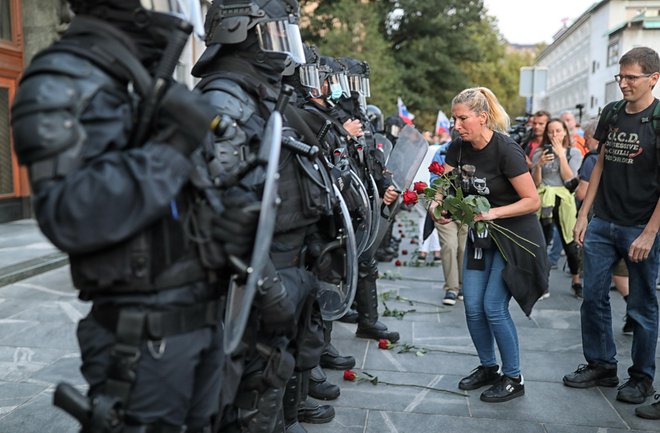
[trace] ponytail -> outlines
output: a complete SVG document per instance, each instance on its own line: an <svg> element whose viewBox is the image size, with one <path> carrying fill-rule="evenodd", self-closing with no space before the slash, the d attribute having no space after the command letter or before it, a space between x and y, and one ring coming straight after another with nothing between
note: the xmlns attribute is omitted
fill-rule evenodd
<svg viewBox="0 0 660 433"><path fill-rule="evenodd" d="M460 103L465 105L472 111L476 113L487 112L487 127L494 131L503 133L507 133L510 123L510 118L502 106L493 92L489 89L485 87L478 87L462 90L452 101L452 105Z"/></svg>

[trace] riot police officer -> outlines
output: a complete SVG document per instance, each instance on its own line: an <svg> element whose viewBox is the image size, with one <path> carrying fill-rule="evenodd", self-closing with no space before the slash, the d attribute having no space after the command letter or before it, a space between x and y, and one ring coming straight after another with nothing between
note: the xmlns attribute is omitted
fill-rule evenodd
<svg viewBox="0 0 660 433"><path fill-rule="evenodd" d="M364 136L360 144L364 149L360 172L365 184L370 184L368 177L372 176L378 190L370 192L372 196L381 195L384 203L388 205L394 202L399 195L390 183L390 177L386 169L383 153L376 147L373 138L374 131L366 113L366 98L370 95L369 76L369 69L367 63L348 57L344 57L339 60L344 66L349 77L350 96L339 99L339 113L340 119L358 118L364 126ZM356 333L357 337L376 339L387 339L393 342L398 341L400 337L397 331L389 331L386 325L378 320L378 299L376 281L378 277L378 270L375 255L376 246L361 253L359 260L359 275L358 286L355 300L358 314L357 321L358 325ZM379 218L381 213L375 213L374 217Z"/></svg>
<svg viewBox="0 0 660 433"><path fill-rule="evenodd" d="M316 237L320 217L329 211L329 199L322 174L307 156L283 147L279 163L279 194L281 203L277 211L273 240L270 250L271 269L277 272L267 277L269 291L283 294L276 305L256 303L252 308L251 320L238 351L227 358L227 377L236 378L236 382L227 380L222 393L222 420L218 428L223 431L245 430L266 433L280 428L282 421L278 414L283 407L284 426L288 432L305 432L298 420L298 411L306 394L307 374L318 362L323 343L322 325L316 294L319 285L315 275L307 270L311 240ZM238 3L227 0L216 0L208 12L205 25L207 48L193 70L193 74L201 78L198 88L208 95L217 112L230 115L235 123L223 136L216 139L214 157L218 164L230 171L260 151L262 134L267 117L275 110L283 112L287 124L294 115L282 95L282 74L305 62L298 26L299 8L296 0L254 0ZM306 416L313 417L315 422L329 422L335 415L331 406L317 406L305 411ZM296 131L287 125L283 134L290 140L297 138ZM291 306L295 314L288 320L283 320Z"/></svg>
<svg viewBox="0 0 660 433"><path fill-rule="evenodd" d="M226 205L224 213L209 219L218 267L206 267L184 224L194 213L191 153L198 152L209 132L211 117L205 111L202 97L170 79L174 65L192 29L203 32L197 1L143 2L136 0L69 0L76 15L62 39L36 56L25 72L13 106L12 121L15 146L20 162L28 167L37 221L44 234L58 247L69 254L72 279L81 299L93 301L90 314L79 322L77 333L82 359L81 371L89 385L89 401L63 385L56 391L55 402L81 420L84 432L209 432L211 419L217 412L223 359L219 337L222 263L226 263L226 251L242 255L256 223L255 215ZM227 236L224 225L237 219L245 231Z"/></svg>

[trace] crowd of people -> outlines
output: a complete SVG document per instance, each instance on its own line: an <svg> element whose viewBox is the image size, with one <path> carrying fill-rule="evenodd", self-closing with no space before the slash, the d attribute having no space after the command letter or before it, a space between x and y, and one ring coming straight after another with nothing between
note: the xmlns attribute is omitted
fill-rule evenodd
<svg viewBox="0 0 660 433"><path fill-rule="evenodd" d="M398 246L390 225L402 201L389 155L423 160L418 179L430 165L429 184L455 176L451 188L437 191L420 211L420 261L431 257L443 265L445 306L463 299L468 329L481 363L456 385L464 391L488 387L480 396L485 402L504 402L525 395L517 331L508 309L512 297L529 316L536 301L548 295L548 272L554 262L545 245L563 249L571 276L571 292L580 299L584 355L587 362L562 379L568 387L616 386L619 382L609 300L612 282L627 301L626 330L634 335L629 379L619 389L617 400L641 405L653 392L658 315L655 287L660 259L657 237L660 220L657 145L660 136L652 90L660 77L660 59L651 48L635 48L621 57L617 80L625 99L605 107L599 121L585 124L581 133L571 113L530 115L530 140L518 144L508 135L509 117L491 90L481 87L465 89L452 99L453 130L440 130L428 149L414 147L419 133L410 128L402 140L403 121L397 114L387 118L366 100L371 96L369 64L359 58L326 56L302 42L298 25L300 12L297 0L215 0L203 20L197 1L69 0L75 17L61 39L37 55L24 74L11 111L16 154L29 171L38 226L55 245L69 254L72 279L81 299L92 302L91 312L77 325L83 375L89 386L87 397L62 384L56 392L55 402L81 422L84 432L292 432L306 432L301 423L326 423L334 418L334 407L307 399L330 401L340 396L340 387L327 381L324 369L348 370L356 364L352 355L341 355L332 343L333 320L357 324L356 337L397 343L400 335L378 320L378 260L391 260ZM194 91L172 79L176 61L192 31L205 40L206 49L191 72L199 81ZM480 197L482 205L467 224L446 205L450 197ZM660 402L635 410L640 417L660 419Z"/></svg>

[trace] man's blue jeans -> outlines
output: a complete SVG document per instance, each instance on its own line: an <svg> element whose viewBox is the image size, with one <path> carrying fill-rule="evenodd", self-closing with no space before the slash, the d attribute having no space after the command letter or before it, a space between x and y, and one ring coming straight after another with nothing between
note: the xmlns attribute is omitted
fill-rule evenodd
<svg viewBox="0 0 660 433"><path fill-rule="evenodd" d="M643 226L622 226L594 217L589 224L584 238L584 283L581 316L583 351L587 363L599 365L616 365L616 348L612 330L611 310L609 292L613 267L620 258L624 258L629 269L629 295L627 301L627 314L634 323L633 343L631 352L633 365L628 370L630 376L644 374L653 380L655 371L655 354L658 335L658 305L656 297L655 283L660 263L660 244L657 237L647 259L642 262L634 263L629 260L628 253L631 243L643 232Z"/></svg>
<svg viewBox="0 0 660 433"><path fill-rule="evenodd" d="M519 346L516 328L508 310L511 295L501 275L505 262L497 247L482 251L485 262L485 267L484 271L467 269L468 258L464 259L463 282L464 303L468 328L473 342L477 350L482 366L492 366L497 364L494 342L497 342L502 362L502 371L506 376L515 377L520 376Z"/></svg>

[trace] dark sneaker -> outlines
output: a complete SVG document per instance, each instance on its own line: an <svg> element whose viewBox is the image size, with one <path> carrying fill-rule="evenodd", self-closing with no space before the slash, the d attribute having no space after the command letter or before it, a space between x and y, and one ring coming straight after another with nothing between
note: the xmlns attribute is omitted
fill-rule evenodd
<svg viewBox="0 0 660 433"><path fill-rule="evenodd" d="M572 284L572 290L574 294L575 297L581 299L583 298L582 289L582 285L579 283L576 283Z"/></svg>
<svg viewBox="0 0 660 433"><path fill-rule="evenodd" d="M588 388L596 386L615 387L619 382L616 367L607 368L602 366L581 364L578 367L576 371L563 377L563 383L567 386L577 388Z"/></svg>
<svg viewBox="0 0 660 433"><path fill-rule="evenodd" d="M519 381L507 376L502 376L493 386L482 393L480 399L485 402L504 402L524 395L524 380L521 374Z"/></svg>
<svg viewBox="0 0 660 433"><path fill-rule="evenodd" d="M455 305L458 297L458 293L456 291L452 290L447 290L442 302L445 305Z"/></svg>
<svg viewBox="0 0 660 433"><path fill-rule="evenodd" d="M458 300L463 301L464 299L463 290L461 289L459 289L457 296Z"/></svg>
<svg viewBox="0 0 660 433"><path fill-rule="evenodd" d="M657 420L660 419L660 393L655 395L656 402L650 405L639 407L635 409L635 414L639 417L647 419Z"/></svg>
<svg viewBox="0 0 660 433"><path fill-rule="evenodd" d="M623 402L634 404L643 404L647 397L653 395L655 391L652 380L646 377L630 377L623 385L618 388L619 390L616 399Z"/></svg>
<svg viewBox="0 0 660 433"><path fill-rule="evenodd" d="M464 390L473 390L485 386L494 384L500 379L499 366L497 365L486 367L481 365L474 369L470 375L460 380L458 388Z"/></svg>
<svg viewBox="0 0 660 433"><path fill-rule="evenodd" d="M634 323L632 319L626 314L624 317L624 325L622 329L623 334L626 335L633 335L634 325Z"/></svg>

